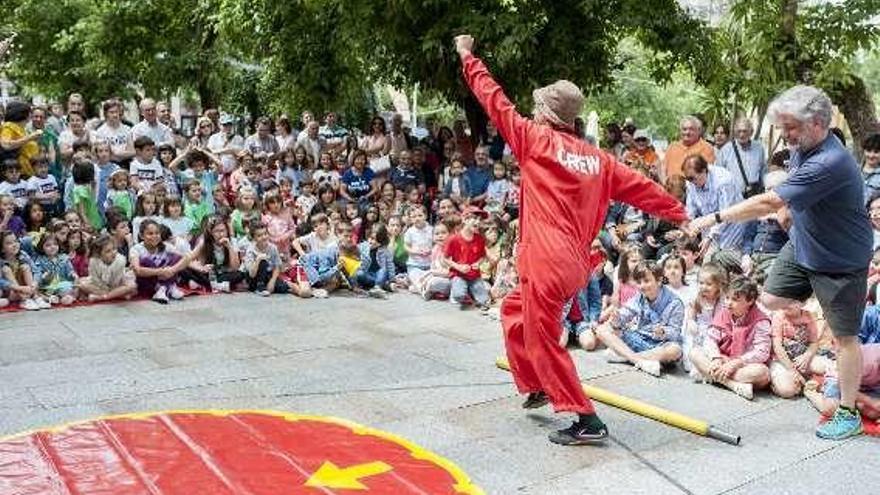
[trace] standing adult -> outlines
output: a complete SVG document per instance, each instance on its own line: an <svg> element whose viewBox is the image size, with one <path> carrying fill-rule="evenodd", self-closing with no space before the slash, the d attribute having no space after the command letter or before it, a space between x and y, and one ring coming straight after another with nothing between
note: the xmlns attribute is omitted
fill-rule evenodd
<svg viewBox="0 0 880 495"><path fill-rule="evenodd" d="M856 160L829 131L832 113L832 102L824 92L811 86L796 86L780 94L769 106L768 115L781 130L785 141L795 148L791 161L788 180L771 191L756 196L712 215L699 218L691 224L691 231L726 222L743 222L777 212L783 226L791 225L791 240L782 248L765 283L763 302L770 311L804 303L811 294L815 294L838 344L837 364L841 397L840 404L831 419L818 427L816 433L821 438L838 440L862 433L861 419L855 405L862 371L862 359L857 336L865 307L868 266L872 253L872 232L864 201L863 181Z"/></svg>
<svg viewBox="0 0 880 495"><path fill-rule="evenodd" d="M325 149L336 155L340 153L344 150L346 139L349 134L348 130L338 124L336 112L328 112L325 117L325 125L319 128L319 134L325 141Z"/></svg>
<svg viewBox="0 0 880 495"><path fill-rule="evenodd" d="M244 144L244 148L249 151L255 160L264 160L268 162L274 161L279 153L280 149L277 141L272 134L272 121L267 117L261 117L257 119L255 133L247 137Z"/></svg>
<svg viewBox="0 0 880 495"><path fill-rule="evenodd" d="M701 155L707 163L712 164L716 161L713 146L705 141L702 136L703 132L702 122L696 116L686 116L679 121L680 139L672 143L666 151L662 166L660 167L661 179L664 183L668 177L682 174L682 167L686 158L695 154Z"/></svg>
<svg viewBox="0 0 880 495"><path fill-rule="evenodd" d="M313 120L308 123L306 135L298 138L296 142L296 147L302 147L311 158L312 160L313 167L316 167L320 162L320 156L325 144L324 138L320 136L319 131L320 126L318 121Z"/></svg>
<svg viewBox="0 0 880 495"><path fill-rule="evenodd" d="M609 433L583 391L570 355L566 349L560 317L564 306L587 281L597 259L590 257L590 245L602 226L607 207L612 200L628 202L646 212L681 222L687 218L682 205L647 178L616 161L614 157L579 139L574 130L574 119L582 109L584 98L580 90L570 81L561 81L533 91L535 120L528 120L519 115L480 59L472 55L473 37L464 35L455 38L466 82L517 158L522 172L520 213L521 241L517 263L520 282L504 301L501 311L508 358L518 391L530 394L523 407L532 408L552 402L555 411L578 413L578 419L571 427L551 433L550 441L565 445L580 445L604 441Z"/></svg>
<svg viewBox="0 0 880 495"><path fill-rule="evenodd" d="M39 142L43 134L43 130L36 130L27 134L26 127L31 118L31 106L25 102L11 101L6 105L5 119L0 126L0 155L3 159L10 158L18 161L22 175L26 178L32 175L31 159L39 154Z"/></svg>
<svg viewBox="0 0 880 495"><path fill-rule="evenodd" d="M213 134L208 141L208 149L220 158L222 166L222 173L225 174L231 173L237 166L237 156L244 146L244 138L235 132L234 123L235 119L230 114L222 114L220 120L221 130Z"/></svg>
<svg viewBox="0 0 880 495"><path fill-rule="evenodd" d="M101 140L109 144L111 151L111 161L112 161L126 168L134 154L133 140L131 134L131 128L122 122L122 104L117 100L111 99L104 102L102 107L105 121L95 132L96 139Z"/></svg>
<svg viewBox="0 0 880 495"><path fill-rule="evenodd" d="M157 148L163 145L167 145L174 146L175 142L172 129L158 120L158 116L157 103L151 98L143 98L138 106L143 120L133 126L131 132L133 141L142 136L148 137L153 140Z"/></svg>
<svg viewBox="0 0 880 495"><path fill-rule="evenodd" d="M725 168L733 178L738 187L743 193L743 197L750 197L764 191L763 178L769 171L763 146L753 141L752 137L754 130L751 120L746 118L742 118L737 120L734 126L734 139L726 142L717 153L715 165Z"/></svg>

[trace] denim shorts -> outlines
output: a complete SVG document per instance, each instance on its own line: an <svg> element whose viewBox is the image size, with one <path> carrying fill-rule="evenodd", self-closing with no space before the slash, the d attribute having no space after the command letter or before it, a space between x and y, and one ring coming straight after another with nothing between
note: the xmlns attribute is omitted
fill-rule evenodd
<svg viewBox="0 0 880 495"><path fill-rule="evenodd" d="M620 336L624 343L635 353L639 353L653 349L667 343L664 341L659 341L646 336L638 331L630 330L623 330Z"/></svg>

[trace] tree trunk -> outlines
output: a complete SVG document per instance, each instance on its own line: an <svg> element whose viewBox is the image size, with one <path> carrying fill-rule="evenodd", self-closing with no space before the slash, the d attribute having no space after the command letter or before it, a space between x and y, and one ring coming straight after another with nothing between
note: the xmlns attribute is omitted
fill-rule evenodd
<svg viewBox="0 0 880 495"><path fill-rule="evenodd" d="M463 105L467 122L471 132L470 138L472 143L475 147L483 140L487 137L486 125L488 121L488 117L480 105L478 101L474 98L472 94L468 93L464 99Z"/></svg>
<svg viewBox="0 0 880 495"><path fill-rule="evenodd" d="M845 117L853 138L852 148L857 159L861 162L863 153L862 143L866 137L873 133L880 132L874 102L869 90L862 79L852 74L851 82L847 84L839 83L832 90L832 98Z"/></svg>
<svg viewBox="0 0 880 495"><path fill-rule="evenodd" d="M197 86L197 90L199 97L202 111L212 108L218 108L219 100L219 96L214 88L207 82L206 77L198 82Z"/></svg>

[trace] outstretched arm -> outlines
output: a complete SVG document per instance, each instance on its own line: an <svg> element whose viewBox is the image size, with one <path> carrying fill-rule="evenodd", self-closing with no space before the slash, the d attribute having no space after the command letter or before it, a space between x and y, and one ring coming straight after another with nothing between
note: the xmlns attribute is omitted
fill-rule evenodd
<svg viewBox="0 0 880 495"><path fill-rule="evenodd" d="M667 220L674 223L679 224L688 220L688 215L680 201L665 191L659 184L628 167L616 162L613 164L611 198L636 207L644 212Z"/></svg>
<svg viewBox="0 0 880 495"><path fill-rule="evenodd" d="M535 133L536 125L519 114L512 103L498 84L492 77L484 63L478 58L472 54L474 39L468 35L462 35L455 38L456 48L461 58L464 78L472 92L507 143L516 157L520 159L520 164L530 142L529 135Z"/></svg>

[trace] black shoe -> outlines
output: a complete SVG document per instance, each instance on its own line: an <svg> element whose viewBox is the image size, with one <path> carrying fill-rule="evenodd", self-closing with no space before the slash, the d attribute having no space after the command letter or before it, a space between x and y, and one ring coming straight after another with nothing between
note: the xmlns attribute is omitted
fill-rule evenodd
<svg viewBox="0 0 880 495"><path fill-rule="evenodd" d="M544 406L549 403L549 399L545 392L534 392L528 394L527 398L522 406L525 409L536 409Z"/></svg>
<svg viewBox="0 0 880 495"><path fill-rule="evenodd" d="M553 443L566 446L594 445L604 443L608 436L608 431L605 424L598 428L575 421L571 427L554 432L549 435L549 440Z"/></svg>

